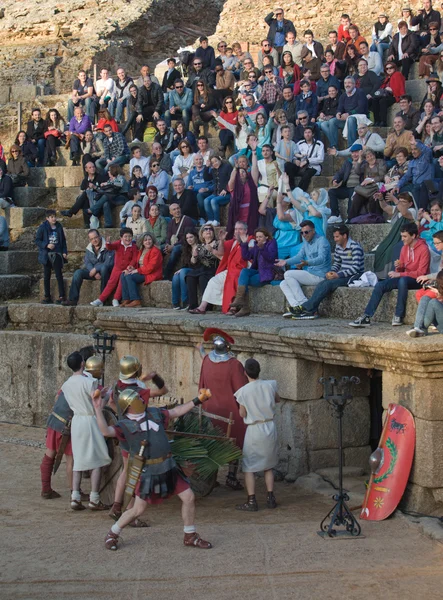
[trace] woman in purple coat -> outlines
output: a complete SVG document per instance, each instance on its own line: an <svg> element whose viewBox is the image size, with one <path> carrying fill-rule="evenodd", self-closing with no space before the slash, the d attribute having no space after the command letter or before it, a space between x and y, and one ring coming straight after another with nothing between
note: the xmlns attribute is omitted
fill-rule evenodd
<svg viewBox="0 0 443 600"><path fill-rule="evenodd" d="M254 233L255 239L248 243L248 239L246 235L241 238L241 250L243 259L251 262L251 267L242 269L239 277L236 297L230 306L230 313L237 317L246 316L250 314L248 287L260 287L270 283L274 278L274 264L278 256L278 251L277 244L267 229L263 228L257 228Z"/></svg>

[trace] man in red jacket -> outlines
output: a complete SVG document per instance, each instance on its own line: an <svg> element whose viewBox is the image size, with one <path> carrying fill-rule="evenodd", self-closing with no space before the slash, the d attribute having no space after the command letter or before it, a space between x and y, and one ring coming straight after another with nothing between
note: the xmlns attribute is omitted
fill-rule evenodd
<svg viewBox="0 0 443 600"><path fill-rule="evenodd" d="M114 251L114 266L107 284L100 296L90 304L97 307L102 306L107 299L115 290L114 297L112 301L112 306L117 307L122 296L121 283L120 278L122 273L130 266L136 269L137 265L138 251L135 241L133 243L133 233L131 229L125 227L120 230L120 241L112 242L109 236L106 240L106 248L110 251Z"/></svg>
<svg viewBox="0 0 443 600"><path fill-rule="evenodd" d="M418 237L418 229L416 223L407 223L401 229L401 237L403 244L399 260L394 262L395 270L388 273L388 279L378 282L374 289L370 299L363 315L348 325L355 327L369 327L373 316L384 294L394 289L398 290L396 310L392 322L393 327L403 325L407 298L409 289L419 289L421 285L416 278L429 272L430 254L426 241Z"/></svg>

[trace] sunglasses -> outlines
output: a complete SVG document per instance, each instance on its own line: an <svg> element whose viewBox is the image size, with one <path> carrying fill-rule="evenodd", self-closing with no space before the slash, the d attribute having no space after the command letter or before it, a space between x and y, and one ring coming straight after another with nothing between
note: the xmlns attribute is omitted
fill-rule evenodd
<svg viewBox="0 0 443 600"><path fill-rule="evenodd" d="M263 47L269 47L269 44L263 44Z"/></svg>
<svg viewBox="0 0 443 600"><path fill-rule="evenodd" d="M233 101L231 100L227 100L226 99L225 104L233 104Z"/></svg>
<svg viewBox="0 0 443 600"><path fill-rule="evenodd" d="M300 120L306 120L309 118L306 116L302 116L301 115Z"/></svg>
<svg viewBox="0 0 443 600"><path fill-rule="evenodd" d="M307 235L314 230L308 229L310 230L305 230L301 231L302 236L303 235Z"/></svg>
<svg viewBox="0 0 443 600"><path fill-rule="evenodd" d="M284 14L280 12L281 13L275 13L276 16L281 16Z"/></svg>
<svg viewBox="0 0 443 600"><path fill-rule="evenodd" d="M204 84L203 83L199 83L198 82L197 87L204 87Z"/></svg>
<svg viewBox="0 0 443 600"><path fill-rule="evenodd" d="M209 231L213 232L214 231L213 228L209 227L206 227L202 230L205 231Z"/></svg>
<svg viewBox="0 0 443 600"><path fill-rule="evenodd" d="M11 153L13 154L17 154L20 152L16 150L12 150Z"/></svg>
<svg viewBox="0 0 443 600"><path fill-rule="evenodd" d="M195 63L192 65L197 66L202 66L202 63Z"/></svg>
<svg viewBox="0 0 443 600"><path fill-rule="evenodd" d="M272 73L272 70L265 70L264 72L265 74L269 74Z"/></svg>
<svg viewBox="0 0 443 600"><path fill-rule="evenodd" d="M395 70L395 67L386 67L386 71Z"/></svg>
<svg viewBox="0 0 443 600"><path fill-rule="evenodd" d="M154 163L150 166L153 167L158 167L159 165L159 163Z"/></svg>
<svg viewBox="0 0 443 600"><path fill-rule="evenodd" d="M221 48L225 48L228 46L225 44L221 44L217 47Z"/></svg>
<svg viewBox="0 0 443 600"><path fill-rule="evenodd" d="M428 28L431 30L429 31L438 31L438 28L432 27Z"/></svg>
<svg viewBox="0 0 443 600"><path fill-rule="evenodd" d="M182 85L179 85L175 86L175 89L183 89L184 86Z"/></svg>
<svg viewBox="0 0 443 600"><path fill-rule="evenodd" d="M248 79L255 79L258 77L254 74L250 75L249 74Z"/></svg>

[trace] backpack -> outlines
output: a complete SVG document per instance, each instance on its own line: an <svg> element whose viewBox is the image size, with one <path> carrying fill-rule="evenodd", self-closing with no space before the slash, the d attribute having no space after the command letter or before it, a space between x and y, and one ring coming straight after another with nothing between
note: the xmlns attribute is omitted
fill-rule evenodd
<svg viewBox="0 0 443 600"><path fill-rule="evenodd" d="M147 126L144 133L143 140L145 142L153 142L156 134L157 134L157 130L155 127L149 126Z"/></svg>

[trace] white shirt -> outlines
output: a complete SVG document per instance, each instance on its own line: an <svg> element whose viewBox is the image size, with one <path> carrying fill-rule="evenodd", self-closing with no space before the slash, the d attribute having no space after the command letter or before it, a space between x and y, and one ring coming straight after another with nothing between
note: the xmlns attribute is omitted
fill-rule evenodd
<svg viewBox="0 0 443 600"><path fill-rule="evenodd" d="M132 173L134 166L140 166L142 170L142 174L148 178L150 169L149 164L149 158L144 156L139 157L141 158L131 158L129 165L129 173Z"/></svg>
<svg viewBox="0 0 443 600"><path fill-rule="evenodd" d="M96 81L95 85L95 89L98 96L100 95L100 103L104 102L105 97L109 96L114 99L116 91L115 82L111 77L106 80L100 79ZM102 95L101 95L104 89L106 92Z"/></svg>

